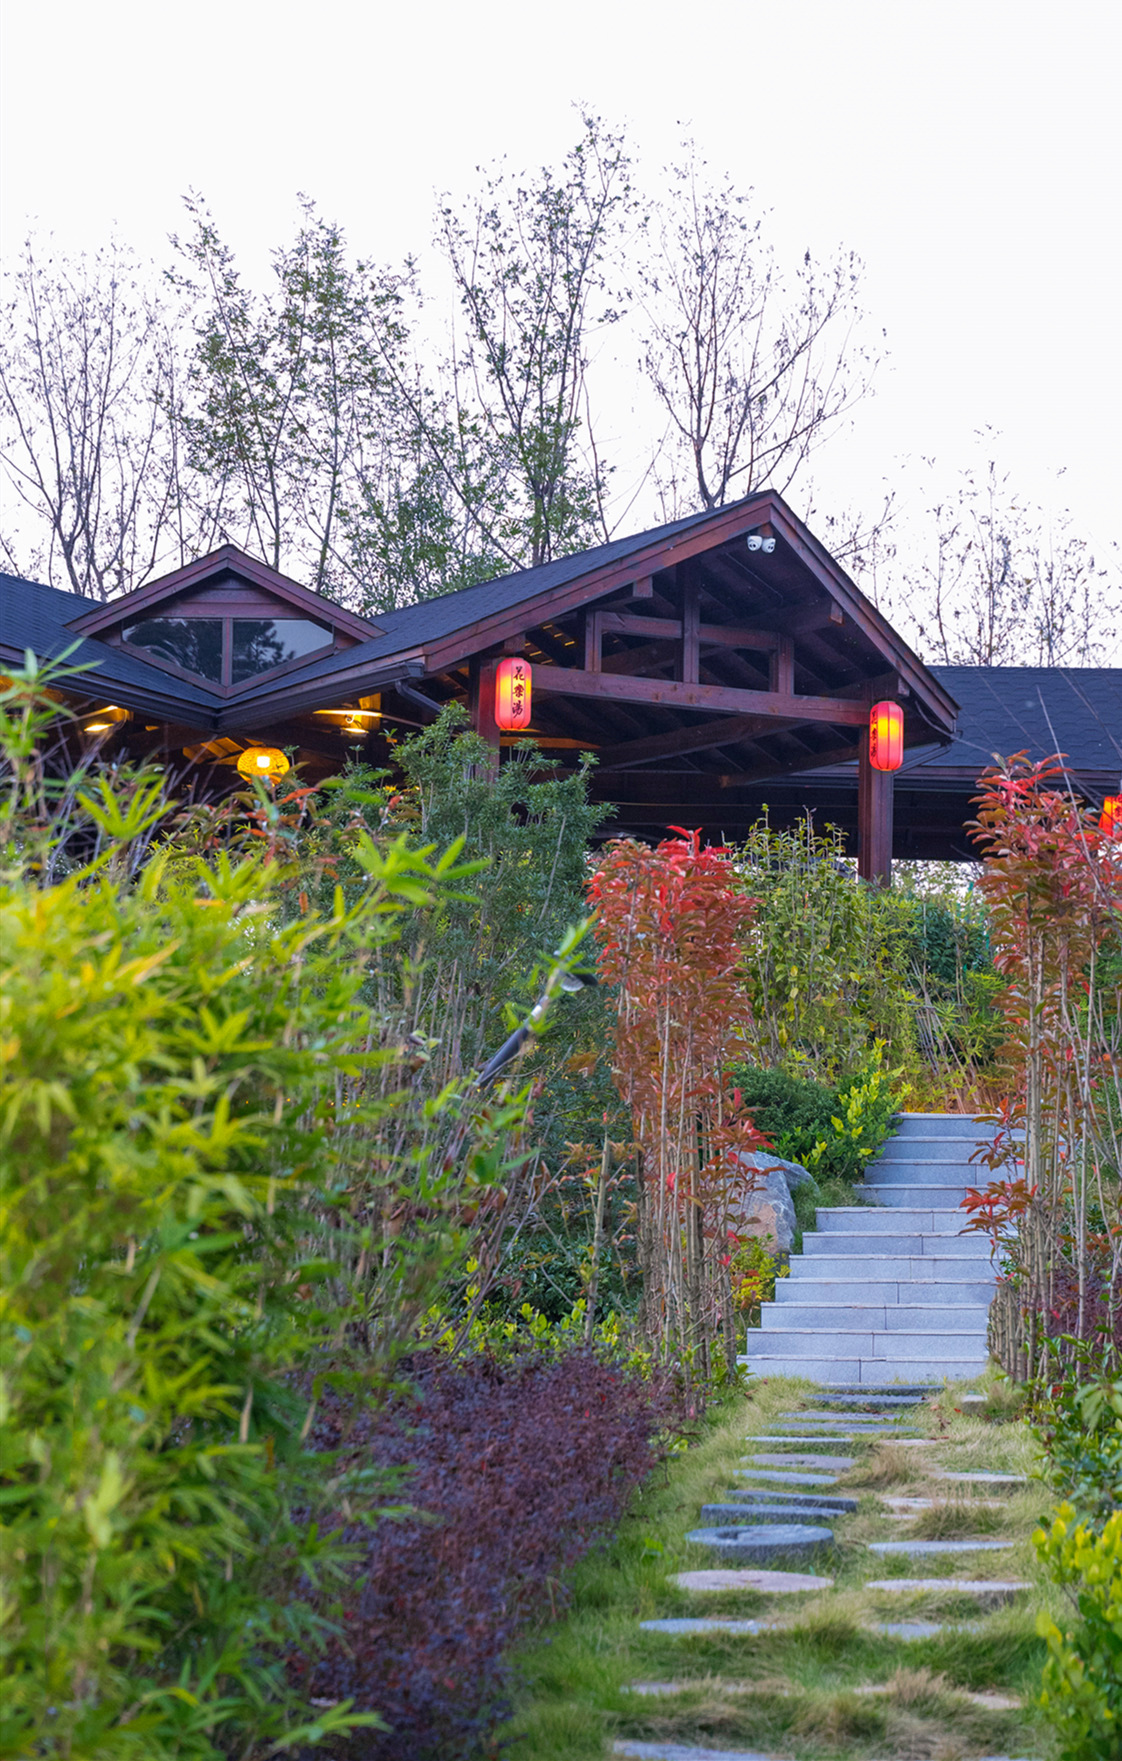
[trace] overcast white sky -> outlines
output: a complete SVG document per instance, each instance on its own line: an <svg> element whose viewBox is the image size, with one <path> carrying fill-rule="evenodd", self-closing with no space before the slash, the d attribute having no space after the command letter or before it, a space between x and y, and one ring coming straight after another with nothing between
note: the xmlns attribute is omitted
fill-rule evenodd
<svg viewBox="0 0 1122 1761"><path fill-rule="evenodd" d="M621 0L571 0L551 8L493 0L392 6L355 0L196 0L184 7L129 0L4 0L0 242L10 250L32 218L68 248L93 246L112 229L161 262L189 185L206 194L224 234L251 266L291 232L298 189L345 225L357 250L383 261L428 248L434 188L469 189L477 163L503 153L517 166L557 157L573 139L575 98L628 126L652 176L687 129L710 160L774 209L776 241L786 250L855 248L867 262L866 309L886 333L891 359L850 437L833 444L816 470L820 502L875 503L902 455L935 455L949 470L968 454L972 432L988 423L1004 432L1005 459L1028 494L1055 501L1054 472L1065 467L1062 496L1096 544L1122 538L1118 493L1122 359L1118 337L1121 6L1112 0L790 0L632 5Z"/></svg>

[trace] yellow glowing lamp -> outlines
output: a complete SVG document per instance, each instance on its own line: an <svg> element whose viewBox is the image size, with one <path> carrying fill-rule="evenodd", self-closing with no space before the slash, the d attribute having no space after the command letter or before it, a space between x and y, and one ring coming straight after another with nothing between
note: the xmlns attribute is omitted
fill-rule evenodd
<svg viewBox="0 0 1122 1761"><path fill-rule="evenodd" d="M104 706L93 714L91 718L82 724L84 732L88 734L100 734L110 731L116 726L128 720L128 711L118 706L110 704Z"/></svg>
<svg viewBox="0 0 1122 1761"><path fill-rule="evenodd" d="M507 657L500 662L496 670L494 717L497 727L503 731L519 731L530 726L532 711L532 669L530 663L521 657Z"/></svg>
<svg viewBox="0 0 1122 1761"><path fill-rule="evenodd" d="M870 712L869 729L869 761L873 769L884 772L893 772L899 769L903 761L904 714L899 704L889 700L884 700L873 705Z"/></svg>
<svg viewBox="0 0 1122 1761"><path fill-rule="evenodd" d="M289 761L281 749L257 746L248 748L241 753L237 761L237 769L242 776L273 780L283 777L290 769Z"/></svg>
<svg viewBox="0 0 1122 1761"><path fill-rule="evenodd" d="M1104 798L1099 824L1101 831L1109 835L1115 835L1122 826L1122 796L1108 796Z"/></svg>

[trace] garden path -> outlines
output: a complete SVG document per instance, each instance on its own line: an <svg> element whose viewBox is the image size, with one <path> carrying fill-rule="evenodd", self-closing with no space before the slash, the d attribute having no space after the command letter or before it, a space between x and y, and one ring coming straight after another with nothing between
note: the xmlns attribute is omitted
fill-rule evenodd
<svg viewBox="0 0 1122 1761"><path fill-rule="evenodd" d="M908 1391L915 1407L894 1415L888 1435L854 1433L852 1409L831 1415L850 1440L791 1438L790 1455L832 1459L819 1488L798 1487L783 1520L827 1527L833 1536L799 1558L766 1542L784 1499L752 1460L760 1436L781 1434L780 1412L822 1410L816 1389L788 1381L757 1384L749 1404L750 1432L741 1429L737 1485L728 1490L733 1454L706 1444L676 1465L666 1497L686 1535L664 1544L648 1537L637 1562L622 1539L615 1562L598 1569L587 1607L578 1584L573 1614L542 1652L541 1698L522 1727L536 1761L576 1761L607 1754L639 1761L895 1761L922 1754L934 1761L1027 1761L1048 1749L1033 1711L1045 1647L1035 1634L1035 1612L1053 1599L1028 1538L1047 1501L1021 1477L1032 1469L1032 1440L1021 1421L1004 1418L998 1385L983 1388L983 1405L963 1408L963 1390ZM726 1538L753 1531L743 1560L696 1534L697 1519ZM943 1545L921 1561L878 1551L885 1541ZM647 1555L664 1548L673 1569L659 1579ZM915 1431L918 1448L903 1448L896 1428ZM901 1494L924 1508L892 1511ZM996 1502L994 1475L1009 1490Z"/></svg>

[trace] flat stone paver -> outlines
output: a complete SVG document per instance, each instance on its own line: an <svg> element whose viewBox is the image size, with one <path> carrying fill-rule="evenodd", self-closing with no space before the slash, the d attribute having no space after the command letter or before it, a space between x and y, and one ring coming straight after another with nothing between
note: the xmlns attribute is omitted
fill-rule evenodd
<svg viewBox="0 0 1122 1761"><path fill-rule="evenodd" d="M725 1496L730 1501L735 1501L741 1511L754 1509L758 1504L766 1504L780 1498L790 1508L820 1511L830 1514L852 1514L858 1511L858 1499L848 1497L779 1490L768 1488L730 1489Z"/></svg>
<svg viewBox="0 0 1122 1761"><path fill-rule="evenodd" d="M892 1513L906 1516L911 1513L919 1513L946 1506L946 1500L918 1497L897 1496L881 1494L881 1502L892 1508ZM953 1504L955 1509L1001 1509L1005 1506L1001 1500L991 1499L972 1499L967 1502L960 1499Z"/></svg>
<svg viewBox="0 0 1122 1761"><path fill-rule="evenodd" d="M838 1425L839 1421L864 1429L879 1428L887 1430L915 1428L911 1426L901 1426L899 1421L879 1414L865 1414L849 1412L833 1415L802 1410L781 1412L778 1416L787 1422L817 1426Z"/></svg>
<svg viewBox="0 0 1122 1761"><path fill-rule="evenodd" d="M1003 1550L1011 1550L1017 1543L1012 1539L995 1540L987 1539L917 1540L866 1543L869 1550L882 1555L928 1556Z"/></svg>
<svg viewBox="0 0 1122 1761"><path fill-rule="evenodd" d="M672 1636L686 1636L711 1632L722 1632L752 1634L779 1629L782 1623L761 1620L711 1617L680 1617L640 1621L640 1629Z"/></svg>
<svg viewBox="0 0 1122 1761"><path fill-rule="evenodd" d="M942 1578L890 1578L892 1579L867 1581L863 1588L894 1593L965 1593L1009 1599L1018 1592L1033 1589L1032 1583L1019 1580L973 1580Z"/></svg>
<svg viewBox="0 0 1122 1761"><path fill-rule="evenodd" d="M732 1470L735 1476L768 1481L794 1486L833 1486L837 1484L837 1477L832 1474L819 1474L750 1468Z"/></svg>
<svg viewBox="0 0 1122 1761"><path fill-rule="evenodd" d="M975 1632L980 1630L978 1623L946 1623L917 1621L913 1622L887 1622L870 1624L865 1630L907 1641L918 1640L937 1636L945 1632Z"/></svg>
<svg viewBox="0 0 1122 1761"><path fill-rule="evenodd" d="M805 1509L791 1503L759 1503L743 1504L730 1502L706 1504L701 1507L700 1514L702 1523L706 1528L735 1526L741 1528L747 1525L787 1525L805 1523L812 1518L841 1513Z"/></svg>
<svg viewBox="0 0 1122 1761"><path fill-rule="evenodd" d="M971 1484L1001 1484L1008 1485L1027 1484L1028 1476L1017 1473L1004 1473L977 1471L936 1471L935 1477L942 1480Z"/></svg>
<svg viewBox="0 0 1122 1761"><path fill-rule="evenodd" d="M741 1524L706 1527L688 1532L685 1539L692 1544L705 1547L720 1557L766 1565L770 1560L786 1557L811 1557L833 1543L833 1531L828 1527L797 1522L777 1523L768 1525Z"/></svg>
<svg viewBox="0 0 1122 1761"><path fill-rule="evenodd" d="M773 1761L773 1757L758 1751L751 1751L703 1748L688 1745L640 1742L627 1739L616 1739L613 1745L613 1753L639 1761Z"/></svg>
<svg viewBox="0 0 1122 1761"><path fill-rule="evenodd" d="M808 1399L815 1405L841 1408L862 1407L892 1410L903 1408L913 1409L922 1403L924 1396L889 1393L882 1394L871 1392L846 1394L834 1392L808 1395Z"/></svg>
<svg viewBox="0 0 1122 1761"><path fill-rule="evenodd" d="M851 1469L856 1463L856 1457L837 1455L819 1455L809 1452L792 1452L783 1454L767 1453L757 1454L741 1457L744 1462L762 1466L775 1467L795 1466L822 1467L841 1472ZM775 1441L772 1439L761 1439L761 1441Z"/></svg>
<svg viewBox="0 0 1122 1761"><path fill-rule="evenodd" d="M814 1574L757 1569L709 1569L677 1573L672 1581L682 1590L700 1593L727 1590L753 1590L769 1594L780 1594L807 1591L822 1591L833 1587L833 1578Z"/></svg>

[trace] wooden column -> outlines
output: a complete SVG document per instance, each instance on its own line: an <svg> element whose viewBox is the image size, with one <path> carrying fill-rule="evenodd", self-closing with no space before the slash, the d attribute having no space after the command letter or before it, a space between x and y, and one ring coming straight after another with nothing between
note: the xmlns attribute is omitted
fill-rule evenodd
<svg viewBox="0 0 1122 1761"><path fill-rule="evenodd" d="M869 734L867 726L860 735L858 782L858 869L860 878L881 886L890 885L893 836L894 773L875 770L869 762Z"/></svg>
<svg viewBox="0 0 1122 1761"><path fill-rule="evenodd" d="M493 750L491 767L493 774L498 772L500 751L500 732L494 717L496 661L492 659L484 662L475 661L471 662L469 710L473 730L483 738Z"/></svg>
<svg viewBox="0 0 1122 1761"><path fill-rule="evenodd" d="M682 589L682 643L680 673L682 682L695 685L699 680L700 650L700 597L697 585L687 577Z"/></svg>
<svg viewBox="0 0 1122 1761"><path fill-rule="evenodd" d="M598 673L602 670L602 651L603 615L601 610L594 608L586 611L583 616L584 656L584 669L589 672Z"/></svg>
<svg viewBox="0 0 1122 1761"><path fill-rule="evenodd" d="M791 696L794 692L794 641L792 637L784 635L778 638L776 647L769 659L769 686L772 691Z"/></svg>

